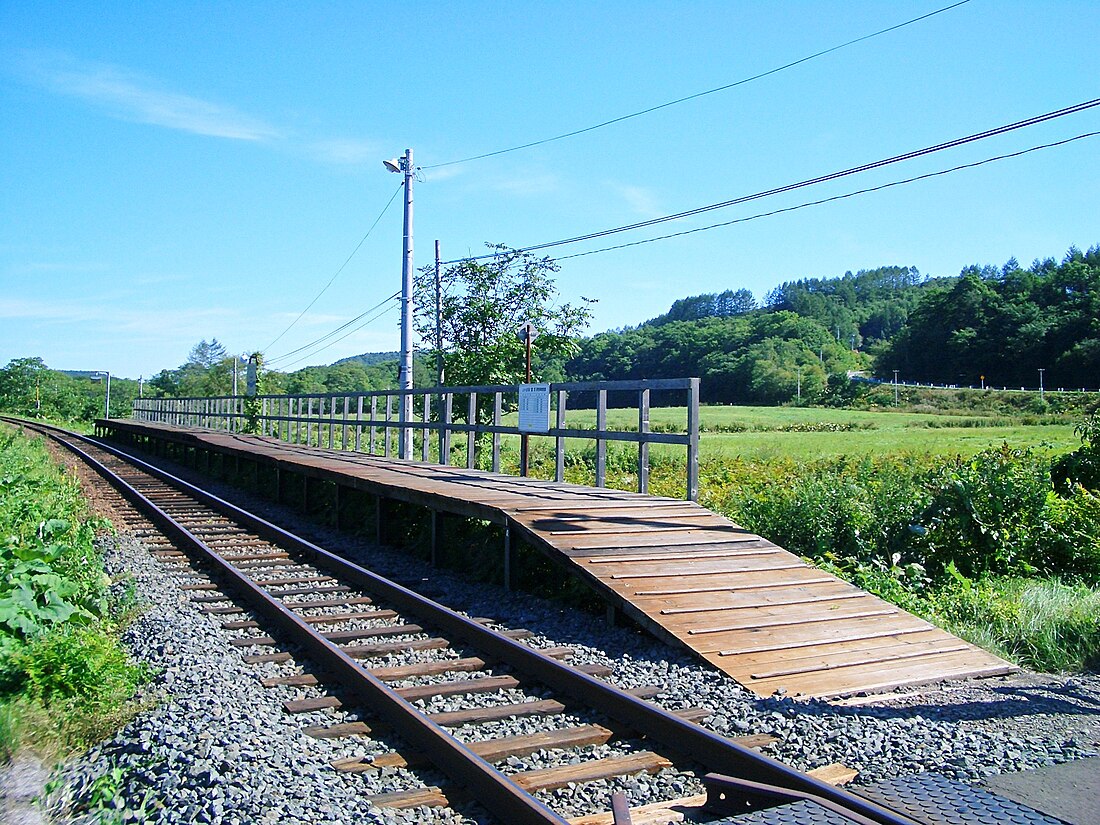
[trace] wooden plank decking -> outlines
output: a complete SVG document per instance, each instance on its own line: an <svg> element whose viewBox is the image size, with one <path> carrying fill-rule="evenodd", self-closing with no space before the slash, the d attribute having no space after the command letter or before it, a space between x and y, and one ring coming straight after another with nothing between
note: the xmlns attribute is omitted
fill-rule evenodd
<svg viewBox="0 0 1100 825"><path fill-rule="evenodd" d="M1002 674L1016 670L1011 664L800 560L793 554L694 503L627 492L512 477L464 469L288 444L268 438L124 420L98 423L116 432L146 435L223 453L239 452L255 461L443 512L487 519L518 531L530 543L589 583L610 603L664 641L687 648L752 691L765 696L780 690L790 695L825 698L955 678Z"/></svg>

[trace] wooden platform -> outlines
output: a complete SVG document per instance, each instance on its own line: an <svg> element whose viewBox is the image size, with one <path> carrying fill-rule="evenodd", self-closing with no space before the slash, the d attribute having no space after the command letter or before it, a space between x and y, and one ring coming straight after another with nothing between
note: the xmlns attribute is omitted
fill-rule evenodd
<svg viewBox="0 0 1100 825"><path fill-rule="evenodd" d="M609 603L670 644L686 647L757 694L770 695L778 690L792 696L825 698L955 678L1003 674L1016 670L1011 664L800 560L791 553L692 502L657 497L288 444L268 438L124 420L97 423L111 432L148 436L216 452L233 453L288 471L444 512L485 519L508 527L593 586Z"/></svg>

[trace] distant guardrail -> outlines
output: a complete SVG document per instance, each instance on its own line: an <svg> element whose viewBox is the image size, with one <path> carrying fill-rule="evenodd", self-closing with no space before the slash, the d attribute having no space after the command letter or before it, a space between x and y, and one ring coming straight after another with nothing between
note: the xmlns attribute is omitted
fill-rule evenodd
<svg viewBox="0 0 1100 825"><path fill-rule="evenodd" d="M410 459L419 454L420 461L447 464L464 461L467 468L476 468L483 435L488 437L492 472L501 472L501 436L521 436L525 456L527 438L553 439L555 454L555 481L564 481L566 440L577 439L595 441L595 485L606 487L608 443L623 442L637 445L637 490L649 493L649 449L652 444L678 445L686 450L686 499L698 499L699 458L699 378L549 383L551 422L545 431L533 432L502 421L506 414L518 409L521 385L442 387L351 393L328 393L256 396L260 412L247 413L245 396L135 399L132 416L137 420L239 432L252 417L261 433L292 443ZM652 432L649 424L652 394L679 395L686 410L684 432ZM634 409L638 425L616 430L608 426L608 409ZM595 427L567 427L567 412L583 410L595 411ZM452 442L465 435L465 450ZM570 396L581 402L570 408ZM609 408L609 395L614 396L616 403ZM527 465L521 457L521 475ZM402 415L405 398L410 403Z"/></svg>

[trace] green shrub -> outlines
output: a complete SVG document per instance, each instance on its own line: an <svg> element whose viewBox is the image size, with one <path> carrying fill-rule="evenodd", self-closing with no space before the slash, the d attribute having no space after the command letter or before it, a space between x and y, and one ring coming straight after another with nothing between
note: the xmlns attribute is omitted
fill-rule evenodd
<svg viewBox="0 0 1100 825"><path fill-rule="evenodd" d="M933 482L930 505L921 523L926 530L927 564L940 569L953 561L966 575L1027 573L1044 567L1039 534L1050 488L1049 464L1029 451L1006 447L985 451L953 467L945 467Z"/></svg>
<svg viewBox="0 0 1100 825"><path fill-rule="evenodd" d="M1077 486L1081 486L1093 491L1100 491L1100 416L1087 416L1074 430L1082 440L1082 446L1077 450L1057 459L1052 467L1051 474L1056 487L1060 492L1067 493Z"/></svg>
<svg viewBox="0 0 1100 825"><path fill-rule="evenodd" d="M85 705L96 705L129 697L147 675L147 669L142 665L133 664L115 637L106 633L102 627L76 627L69 625L60 630L37 638L26 647L17 658L25 679L24 695L48 705L61 701L74 699Z"/></svg>

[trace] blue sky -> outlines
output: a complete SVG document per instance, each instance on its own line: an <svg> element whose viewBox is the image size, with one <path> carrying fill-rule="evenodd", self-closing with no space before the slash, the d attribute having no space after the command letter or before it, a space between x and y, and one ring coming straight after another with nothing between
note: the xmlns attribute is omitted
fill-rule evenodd
<svg viewBox="0 0 1100 825"><path fill-rule="evenodd" d="M415 186L416 263L428 263L439 238L445 259L483 251L486 241L520 247L670 214L855 166L1100 97L1100 3L979 0L756 81L568 139L479 161L429 168L449 161L537 140L732 82L946 6L950 2L675 2L145 3L4 1L0 6L0 359L38 355L56 369L106 369L131 378L178 366L199 339L219 338L233 353L265 348L272 358L309 343L400 289L401 201L399 196L323 296L273 347L272 341L338 272L400 183L379 162L411 147L423 177ZM928 275L952 275L968 264L1052 256L1100 243L1100 137L863 196L656 243L561 261L561 299L596 298L594 332L644 321L685 295L747 287L759 297L782 281L887 265L914 265ZM546 254L564 255L753 215L1100 130L1100 107L1004 135L830 183ZM399 345L395 309L328 349L276 363L291 368Z"/></svg>

